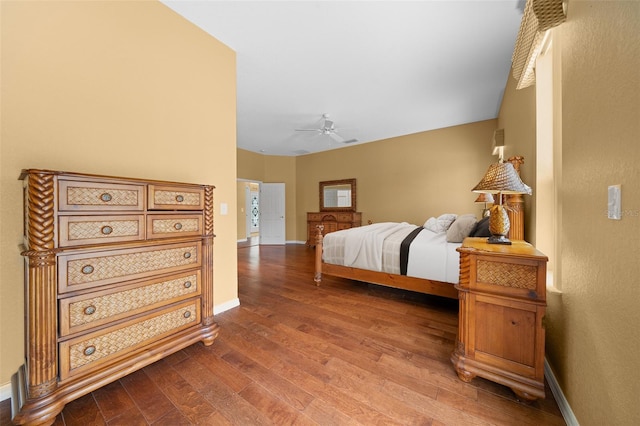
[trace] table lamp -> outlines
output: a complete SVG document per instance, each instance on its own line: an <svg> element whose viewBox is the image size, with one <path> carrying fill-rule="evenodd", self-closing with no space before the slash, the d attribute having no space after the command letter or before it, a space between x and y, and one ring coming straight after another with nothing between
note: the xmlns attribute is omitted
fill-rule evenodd
<svg viewBox="0 0 640 426"><path fill-rule="evenodd" d="M507 237L510 227L509 217L502 203L502 194L532 194L531 188L523 183L515 169L513 164L506 162L499 162L490 165L482 180L472 189L473 192L489 194L495 194L499 203L493 205L490 210L489 219L489 230L492 235L488 238L487 242L491 244L506 244L510 246L511 242Z"/></svg>

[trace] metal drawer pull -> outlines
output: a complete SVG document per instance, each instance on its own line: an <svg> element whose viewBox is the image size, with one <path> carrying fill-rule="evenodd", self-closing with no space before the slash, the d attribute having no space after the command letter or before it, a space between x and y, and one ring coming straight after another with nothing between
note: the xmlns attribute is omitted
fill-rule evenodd
<svg viewBox="0 0 640 426"><path fill-rule="evenodd" d="M91 315L95 313L96 311L96 307L92 305L88 305L83 311L85 315Z"/></svg>
<svg viewBox="0 0 640 426"><path fill-rule="evenodd" d="M182 229L182 224L180 223L175 223L174 226L175 229L178 230Z"/></svg>
<svg viewBox="0 0 640 426"><path fill-rule="evenodd" d="M183 256L184 256L185 259L189 259L191 257L191 253L189 252L185 252Z"/></svg>
<svg viewBox="0 0 640 426"><path fill-rule="evenodd" d="M83 352L85 356L89 356L95 353L96 347L92 345L87 347L86 347Z"/></svg>
<svg viewBox="0 0 640 426"><path fill-rule="evenodd" d="M93 271L94 273L94 267L91 265L86 265L82 267L81 272L84 274L91 274Z"/></svg>
<svg viewBox="0 0 640 426"><path fill-rule="evenodd" d="M175 198L177 202L182 202L184 201L184 197L181 195L177 195Z"/></svg>
<svg viewBox="0 0 640 426"><path fill-rule="evenodd" d="M101 229L102 234L107 235L111 234L113 232L113 228L110 226L103 226Z"/></svg>
<svg viewBox="0 0 640 426"><path fill-rule="evenodd" d="M184 317L185 318L189 318L191 316L191 312L190 311L186 311L186 313L185 311L183 315Z"/></svg>
<svg viewBox="0 0 640 426"><path fill-rule="evenodd" d="M104 202L108 202L112 200L112 198L111 194L107 193L102 193L100 197L100 200Z"/></svg>
<svg viewBox="0 0 640 426"><path fill-rule="evenodd" d="M187 281L184 283L184 287L186 288L190 288L192 284L191 281Z"/></svg>

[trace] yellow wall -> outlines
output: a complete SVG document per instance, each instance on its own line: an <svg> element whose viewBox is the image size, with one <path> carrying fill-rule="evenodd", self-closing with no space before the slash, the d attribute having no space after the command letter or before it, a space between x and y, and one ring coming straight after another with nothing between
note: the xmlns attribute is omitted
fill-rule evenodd
<svg viewBox="0 0 640 426"><path fill-rule="evenodd" d="M237 300L236 212L223 216L219 214L221 202L236 206L235 75L235 53L158 2L80 2L4 2L0 4L2 40L0 199L0 386L5 387L23 360L23 264L18 248L22 238L22 196L19 176L21 168L37 168L210 184L215 185L215 305Z"/></svg>
<svg viewBox="0 0 640 426"><path fill-rule="evenodd" d="M295 170L296 172L296 157L282 156L267 156L240 149L237 149L237 175L239 179L243 179L267 183L285 183L285 222L286 234L285 238L287 242L296 242L296 192L297 184ZM238 233L238 239L240 239L243 234Z"/></svg>
<svg viewBox="0 0 640 426"><path fill-rule="evenodd" d="M265 182L286 182L286 217L287 241L305 242L307 235L306 212L319 210L319 181L353 178L357 178L357 209L363 213L363 222L404 221L422 225L429 217L451 212L459 214L470 213L481 214L482 206L473 203L478 194L471 193L471 188L477 184L491 163L497 161L497 157L491 155L491 140L498 120L489 120L425 132L319 153L295 157L265 156L238 149L238 178L257 180Z"/></svg>
<svg viewBox="0 0 640 426"><path fill-rule="evenodd" d="M536 182L536 95L535 86L519 90L515 89L517 82L510 74L507 82L498 120L498 128L504 129L504 155L505 159L515 155L524 156L524 163L521 168L521 179L532 188L532 195L522 195L525 202L525 240L535 245L535 237L536 233L535 224L535 198L537 193Z"/></svg>
<svg viewBox="0 0 640 426"><path fill-rule="evenodd" d="M497 157L491 156L491 141L497 125L496 119L419 133L325 152L297 157L297 227L299 240L306 240L306 212L319 210L318 181L357 178L357 210L363 213L363 222L403 221L421 225L430 217L446 213L470 213L481 214L481 206L473 203L477 195L470 191L480 180L491 163L497 161Z"/></svg>
<svg viewBox="0 0 640 426"><path fill-rule="evenodd" d="M559 285L563 294L548 293L546 354L571 408L581 425L640 425L640 383L637 378L640 367L640 285L637 280L640 275L640 192L637 187L640 180L640 51L640 1L577 1L568 2L568 20L554 31L554 45L560 45L562 85L562 185L560 199L562 210L560 235L562 279ZM535 131L535 103L530 92L514 94L510 80L499 122L504 123L506 135ZM619 221L607 219L607 186L621 183L623 219Z"/></svg>

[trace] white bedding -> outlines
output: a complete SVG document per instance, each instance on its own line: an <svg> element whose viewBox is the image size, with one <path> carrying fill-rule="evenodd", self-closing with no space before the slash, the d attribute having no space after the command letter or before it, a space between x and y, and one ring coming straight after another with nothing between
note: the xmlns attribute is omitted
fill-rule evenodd
<svg viewBox="0 0 640 426"><path fill-rule="evenodd" d="M414 230L417 226L405 222L399 223L385 222L333 232L326 235L323 241L323 260L327 263L395 274L400 274L400 246L405 237ZM459 276L459 254L456 249L461 243L447 243L446 238L446 233L435 233L424 228L412 242L409 251L407 271L407 276L422 278L451 283L457 283Z"/></svg>

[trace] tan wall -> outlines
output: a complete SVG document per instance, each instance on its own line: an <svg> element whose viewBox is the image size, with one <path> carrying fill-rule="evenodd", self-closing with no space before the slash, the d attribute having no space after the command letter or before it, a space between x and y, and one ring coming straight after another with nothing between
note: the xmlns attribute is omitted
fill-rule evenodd
<svg viewBox="0 0 640 426"><path fill-rule="evenodd" d="M550 333L550 358L560 373L560 380L579 421L584 425L615 424L640 424L640 414L638 373L640 369L640 291L640 253L638 241L640 234L640 142L640 2L622 1L612 2L578 2L569 3L569 21L561 28L563 108L563 178L562 287L562 302L553 306L552 315L558 315L562 325ZM607 220L607 186L622 183L622 205L625 215L621 221Z"/></svg>
<svg viewBox="0 0 640 426"><path fill-rule="evenodd" d="M6 385L23 360L23 264L18 248L22 238L22 196L19 176L21 168L38 168L211 184L215 185L215 305L237 299L236 214L220 216L220 202L236 206L235 75L235 53L158 2L74 2L1 2L2 72L1 92L2 112L0 175L1 200L0 219L0 386Z"/></svg>
<svg viewBox="0 0 640 426"><path fill-rule="evenodd" d="M297 186L296 175L296 157L282 156L270 156L258 154L244 150L238 148L237 153L237 175L239 179L244 179L268 183L285 183L285 214L286 242L292 242L296 240L296 190ZM243 234L238 233L238 239Z"/></svg>
<svg viewBox="0 0 640 426"><path fill-rule="evenodd" d="M246 239L247 231L246 227L245 196L246 189L249 185L249 182L243 181L237 181L237 203L236 207L237 219L237 240L242 240Z"/></svg>
<svg viewBox="0 0 640 426"><path fill-rule="evenodd" d="M525 240L535 245L535 219L536 176L536 92L534 86L516 91L517 81L509 75L498 119L498 128L504 129L504 140L505 144L504 153L505 159L515 155L524 157L524 163L521 168L521 178L533 191L532 195L523 195L525 203Z"/></svg>
<svg viewBox="0 0 640 426"><path fill-rule="evenodd" d="M561 48L562 100L562 183L560 202L562 207L560 237L561 241L562 295L548 293L546 354L571 408L581 425L640 425L639 383L640 355L640 287L639 282L640 192L637 187L640 180L640 143L640 1L571 1L568 5L568 20L557 29L554 41ZM510 94L511 81L508 86L499 122L505 125L506 134L526 134L536 119L530 93ZM607 219L607 186L621 183L623 218L619 221Z"/></svg>
<svg viewBox="0 0 640 426"><path fill-rule="evenodd" d="M349 178L357 178L357 207L363 214L363 222L400 221L422 224L430 217L449 212L481 214L482 207L473 203L478 194L471 193L471 188L477 184L491 163L497 161L497 157L491 155L491 140L497 125L496 119L426 132L309 155L293 157L265 156L238 149L238 178L269 182L286 182L286 241L306 242L306 211L318 211L318 185L319 181Z"/></svg>
<svg viewBox="0 0 640 426"><path fill-rule="evenodd" d="M425 132L314 154L297 157L297 240L306 240L306 212L319 210L318 181L352 178L357 178L357 209L363 213L363 222L403 221L421 225L430 217L446 213L474 213L480 216L482 207L473 203L477 195L470 191L480 180L491 163L497 161L497 157L491 156L491 141L497 125L496 119Z"/></svg>

